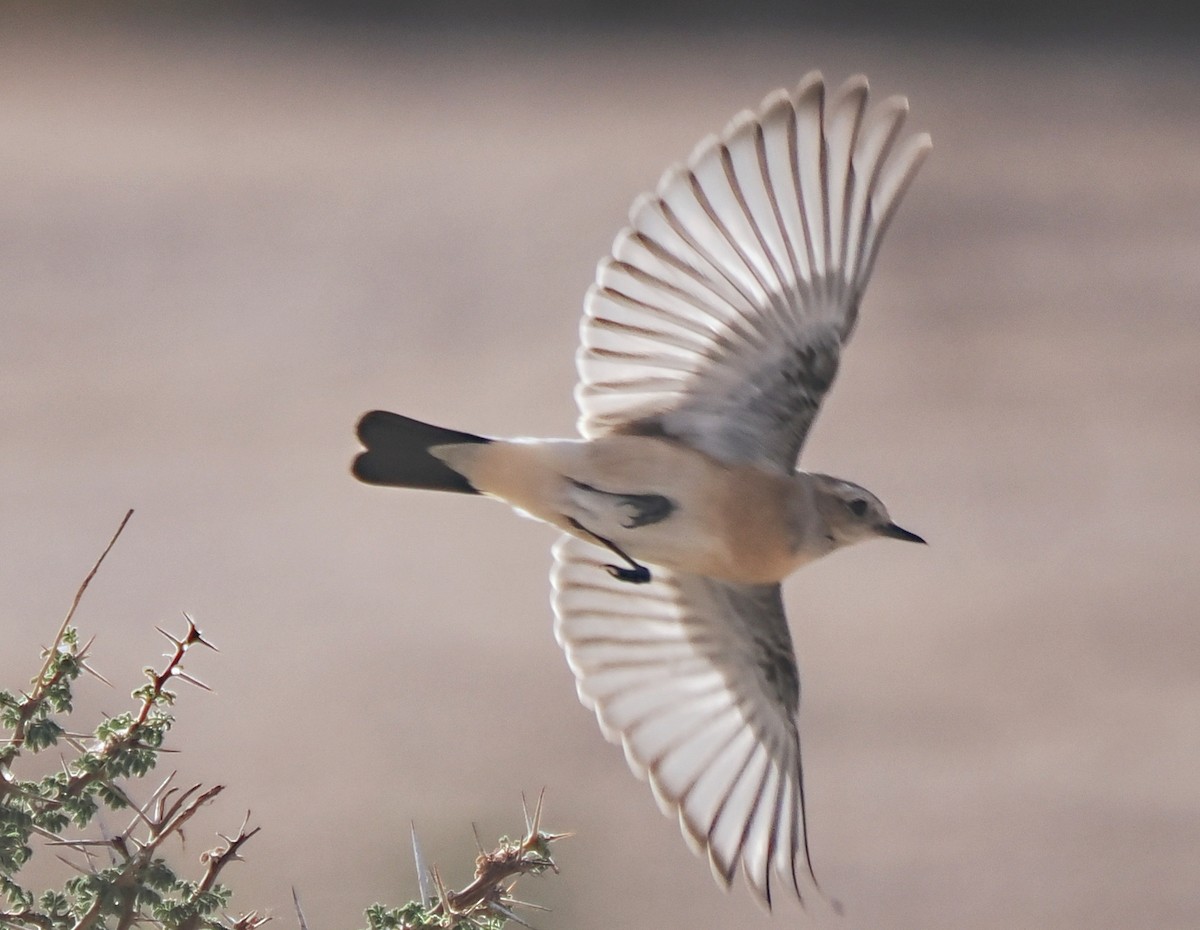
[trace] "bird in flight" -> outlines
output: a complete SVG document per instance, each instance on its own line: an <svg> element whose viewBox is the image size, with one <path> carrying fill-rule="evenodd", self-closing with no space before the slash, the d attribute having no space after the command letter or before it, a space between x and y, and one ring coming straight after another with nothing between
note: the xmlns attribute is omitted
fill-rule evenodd
<svg viewBox="0 0 1200 930"><path fill-rule="evenodd" d="M816 888L809 851L798 728L799 676L779 583L798 567L851 543L878 537L924 542L896 524L878 497L850 481L795 469L802 444L834 378L885 230L931 145L928 134L903 135L907 100L893 96L869 108L867 80L854 76L828 98L821 74L811 73L793 91L778 90L698 145L687 161L666 171L654 192L638 197L586 297L578 355L579 439L498 439L445 429L384 411L369 412L357 424L363 446L352 473L366 483L487 495L561 530L551 575L556 637L566 653L581 700L595 711L605 736L622 745L632 770L648 780L662 810L680 821L684 836L727 888L739 868L758 899L770 908L776 878L803 900L802 882Z"/></svg>

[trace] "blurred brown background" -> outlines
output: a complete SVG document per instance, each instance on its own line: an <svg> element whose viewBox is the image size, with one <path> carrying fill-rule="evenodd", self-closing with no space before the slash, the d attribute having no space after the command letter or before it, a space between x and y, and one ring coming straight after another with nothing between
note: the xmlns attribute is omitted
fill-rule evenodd
<svg viewBox="0 0 1200 930"><path fill-rule="evenodd" d="M1200 509L1200 72L1190 39L1165 20L1128 42L1121 21L1100 32L1024 29L1022 20L931 30L886 19L780 20L762 15L682 33L670 23L422 18L296 14L155 17L7 8L0 49L0 597L3 686L23 684L86 571L128 506L138 511L77 617L116 691L86 684L82 706L119 712L160 642L153 630L188 610L223 651L188 663L217 693L187 693L174 739L182 776L230 786L183 853L191 860L250 809L263 830L228 874L238 908L270 907L291 926L290 887L299 888L312 930L361 927L363 905L413 895L409 819L450 881L465 879L475 819L485 838L520 829L519 792L547 787L549 825L579 833L560 848L563 874L522 888L555 910L533 920L543 930L627 927L1182 928L1200 925L1200 577L1195 570ZM723 896L581 705L552 635L546 576L553 533L479 500L368 489L348 477L356 416L377 405L481 433L563 435L573 430L573 358L581 296L634 196L735 112L816 66L834 82L864 70L878 93L905 92L936 146L889 233L851 352L802 462L871 486L930 548L867 544L800 572L786 589L805 682L802 723L814 859L824 887L847 908L840 921L823 905L761 915L742 886Z"/></svg>

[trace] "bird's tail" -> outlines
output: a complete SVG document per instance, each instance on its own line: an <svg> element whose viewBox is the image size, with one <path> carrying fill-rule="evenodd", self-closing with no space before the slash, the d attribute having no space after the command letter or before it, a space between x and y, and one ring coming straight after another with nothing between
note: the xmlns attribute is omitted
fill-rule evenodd
<svg viewBox="0 0 1200 930"><path fill-rule="evenodd" d="M355 477L369 484L470 493L479 493L464 476L430 453L430 447L466 443L483 444L491 440L471 434L438 427L386 411L377 410L365 414L358 423L357 436L366 448L354 461L352 471Z"/></svg>

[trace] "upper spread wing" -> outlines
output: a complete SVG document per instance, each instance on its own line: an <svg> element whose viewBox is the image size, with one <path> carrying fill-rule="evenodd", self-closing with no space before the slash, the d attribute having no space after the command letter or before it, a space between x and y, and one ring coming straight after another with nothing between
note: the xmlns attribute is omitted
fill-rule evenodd
<svg viewBox="0 0 1200 930"><path fill-rule="evenodd" d="M552 579L557 638L564 649L583 702L594 709L607 738L622 744L632 769L648 779L664 812L678 815L684 834L698 851L706 852L716 878L728 886L739 865L760 899L770 905L772 876L779 876L800 896L802 875L815 886L808 855L799 741L795 722L799 696L798 674L778 585L736 586L655 567L651 583L635 585L612 578L603 566L610 554L570 536L557 542Z"/></svg>
<svg viewBox="0 0 1200 930"><path fill-rule="evenodd" d="M826 105L823 78L814 72L793 92L775 91L755 111L739 114L720 135L702 141L687 162L666 171L655 193L638 198L587 296L578 361L579 430L588 439L613 430L673 436L726 462L752 462L790 472L821 401L836 372L841 347L850 334L882 236L903 193L931 144L925 133L898 142L908 105L902 97L891 97L867 112L866 78L850 78Z"/></svg>

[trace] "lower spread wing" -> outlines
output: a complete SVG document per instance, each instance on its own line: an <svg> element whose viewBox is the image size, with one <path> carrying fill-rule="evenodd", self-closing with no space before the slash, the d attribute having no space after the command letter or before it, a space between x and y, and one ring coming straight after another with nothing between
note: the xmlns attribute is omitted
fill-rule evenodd
<svg viewBox="0 0 1200 930"><path fill-rule="evenodd" d="M847 81L826 107L824 80L814 72L792 93L781 90L734 118L720 135L703 140L686 163L666 171L655 192L637 200L586 298L578 365L579 430L588 439L613 430L673 436L724 461L748 461L790 472L823 397L836 374L841 346L849 338L882 235L931 143L925 133L897 142L908 109L905 99L893 96L867 112L867 82L860 76Z"/></svg>
<svg viewBox="0 0 1200 930"><path fill-rule="evenodd" d="M799 697L798 673L778 586L735 586L655 568L652 582L637 586L612 578L604 567L609 553L572 537L562 537L555 547L552 579L557 638L565 651L582 701L594 709L606 737L622 745L633 771L648 779L663 811L678 816L685 836L697 851L707 853L715 877L728 887L739 865L758 897L770 907L772 875L780 877L801 897L801 872L816 887L808 855L800 752L795 719Z"/></svg>

